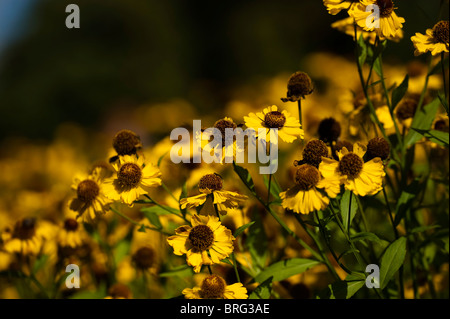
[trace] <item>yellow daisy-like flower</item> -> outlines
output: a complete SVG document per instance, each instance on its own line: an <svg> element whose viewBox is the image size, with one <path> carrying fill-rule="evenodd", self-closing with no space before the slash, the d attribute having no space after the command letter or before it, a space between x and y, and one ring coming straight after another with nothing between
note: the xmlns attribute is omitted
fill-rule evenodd
<svg viewBox="0 0 450 319"><path fill-rule="evenodd" d="M282 207L291 210L296 213L307 214L316 210L321 210L327 207L329 203L329 198L335 198L340 192L341 177L336 174L331 175L324 179L317 168L308 164L298 166L295 178L296 185L284 192L279 193L282 200ZM325 195L318 190L323 188L328 196Z"/></svg>
<svg viewBox="0 0 450 319"><path fill-rule="evenodd" d="M236 283L231 285L227 285L225 280L220 276L214 274L208 276L202 281L201 285L193 288L185 288L182 292L186 299L248 299L247 290L241 283Z"/></svg>
<svg viewBox="0 0 450 319"><path fill-rule="evenodd" d="M138 157L135 155L127 155L123 156L119 156L119 160L111 164L116 172L114 176L105 180L104 185L105 195L112 200L119 200L128 205L133 207L133 202L138 199L141 195L148 194L150 188L160 186L162 182L160 178L161 174L158 168L145 163L143 156Z"/></svg>
<svg viewBox="0 0 450 319"><path fill-rule="evenodd" d="M239 137L240 131L235 131L238 126L233 120L232 118L226 117L217 121L216 121L212 128L217 129L221 135L215 138L212 130L209 135L204 131L195 133L197 141L201 146L202 150L211 153L209 154L215 158L215 161L222 164L226 162L226 157L231 158L235 161L238 153L244 153L243 134L242 139ZM234 134L227 137L227 130ZM237 143L238 138L243 143Z"/></svg>
<svg viewBox="0 0 450 319"><path fill-rule="evenodd" d="M349 11L349 15L354 18L357 25L364 29L366 31L375 31L380 38L394 38L398 36L398 32L402 27L405 19L396 15L394 4L392 0L361 0L360 3L355 6L353 10ZM373 10L368 10L367 6L377 6L379 10L379 17L375 17Z"/></svg>
<svg viewBox="0 0 450 319"><path fill-rule="evenodd" d="M339 161L327 158L323 158L322 162L319 167L320 171L325 178L329 178L334 176L337 174L343 178L343 182L346 189L351 191L355 194L360 196L373 195L379 192L382 188L382 179L385 174L383 162L379 157L374 158L367 162L364 162L363 158L366 152L366 147L359 143L355 143L353 146L353 151L349 152L345 146L339 151L337 153Z"/></svg>
<svg viewBox="0 0 450 319"><path fill-rule="evenodd" d="M1 235L4 250L9 253L16 253L25 256L31 255L36 256L41 252L44 242L53 236L55 228L48 222L42 221L38 221L34 218L24 218L24 219L17 221L12 229L6 229Z"/></svg>
<svg viewBox="0 0 450 319"><path fill-rule="evenodd" d="M413 43L415 48L415 56L421 55L429 51L434 56L442 52L449 52L449 21L440 21L431 29L427 29L425 34L417 33L410 38Z"/></svg>
<svg viewBox="0 0 450 319"><path fill-rule="evenodd" d="M69 247L74 248L82 246L85 240L86 234L83 229L76 220L71 218L67 218L64 222L64 226L60 230L57 235L57 242L60 247Z"/></svg>
<svg viewBox="0 0 450 319"><path fill-rule="evenodd" d="M80 218L85 222L89 223L96 219L97 217L105 214L109 209L109 205L113 202L105 196L104 181L106 172L104 168L100 167L95 167L90 175L77 175L74 179L72 186L72 190L76 191L77 197L73 199L69 202L69 208L74 211L78 212L77 219Z"/></svg>
<svg viewBox="0 0 450 319"><path fill-rule="evenodd" d="M181 255L186 254L186 261L189 266L193 266L196 273L200 272L202 265L208 265L220 263L220 261L227 257L232 253L234 248L233 244L234 238L230 230L223 226L217 217L213 216L203 216L193 215L191 221L192 227L187 225L179 227L175 230L175 235L171 236L167 239L169 245L173 247L175 255Z"/></svg>
<svg viewBox="0 0 450 319"><path fill-rule="evenodd" d="M299 120L292 116L287 111L283 110L282 112L278 111L278 107L275 105L265 108L262 112L252 113L244 117L246 127L255 130L255 135L258 136L258 129L265 129L266 135L266 141L269 141L273 144L277 144L279 141L270 141L270 129L278 128L278 136L285 142L291 143L299 137L300 139L304 139L304 132L300 125Z"/></svg>
<svg viewBox="0 0 450 319"><path fill-rule="evenodd" d="M233 209L238 207L239 203L247 199L248 197L235 192L222 190L223 186L223 179L217 174L207 174L200 179L198 187L201 194L199 195L181 199L180 204L182 209L198 207L199 206L204 205L208 198L212 199L211 203L216 207L218 212L222 215L226 214L228 209ZM214 210L209 209L210 212Z"/></svg>
<svg viewBox="0 0 450 319"><path fill-rule="evenodd" d="M334 15L336 15L343 10L345 10L349 11L353 10L356 5L361 1L357 0L323 0L323 4L325 5L327 9L329 14Z"/></svg>

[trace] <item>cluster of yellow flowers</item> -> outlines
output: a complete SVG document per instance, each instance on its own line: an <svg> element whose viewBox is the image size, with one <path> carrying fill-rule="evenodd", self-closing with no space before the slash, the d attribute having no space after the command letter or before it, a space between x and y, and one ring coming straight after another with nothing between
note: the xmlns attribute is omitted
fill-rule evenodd
<svg viewBox="0 0 450 319"><path fill-rule="evenodd" d="M400 211L413 200L417 176L427 175L433 185L434 207L448 199L448 188L438 181L448 178L448 106L445 84L444 54L449 52L448 21L440 21L424 35L419 33L411 38L417 55L431 52L429 70L418 61L408 64L406 78L403 69L392 66L383 67L381 53L386 41L401 41L405 19L398 16L392 0L323 0L328 12L333 15L345 10L349 16L331 26L354 37L359 54L357 64L360 77L355 83L351 63L321 53L307 57L311 77L324 79L332 88L327 93L317 92L309 75L299 71L288 77L286 96L282 97L283 107L278 106L281 91L286 92L286 74L269 82L264 101L231 101L224 111L228 116L215 121L213 126L224 135L226 130L245 126L265 135L256 137L279 147L280 174L263 176L256 173L255 165L226 164L222 156L220 163L172 163L168 157L175 141L166 138L146 149L140 135L126 128L116 133L109 152L98 151L104 159L85 169L90 161L67 149L59 153L71 154L65 172L83 171L73 177L72 194L66 194L69 184L59 171L52 176L53 187L48 189L59 199L39 202L43 193L19 193L22 203L13 208L0 201L0 275L7 274L2 296L30 296L30 287L38 288L40 297L71 297L75 292L64 286L66 265L80 265L82 289L78 297L131 298L135 295L153 298L170 297L181 294L187 299L242 299L261 296L272 285L275 297L309 297L333 282L327 274L341 283L343 277L362 282L344 261L346 255L353 254L361 267L365 255L355 248L357 235L384 243L379 250L384 251L389 244L389 235L376 236L367 225L361 201L368 198L389 215L396 241L411 234L414 223L416 236L438 218L428 216L429 208L420 202L416 209L429 219L422 223L412 221L409 215ZM153 109L142 108L137 111L137 122L143 121L150 133L164 125ZM336 223L344 236L335 236L351 248L337 256L328 236L332 228L329 223ZM14 186L8 172L30 167L26 159L20 168L4 160L5 173L0 179L0 184L19 189L24 185ZM441 284L444 272L448 275L448 261L429 282L431 294L448 288ZM431 57L441 53L443 82L437 73ZM351 230L357 208L365 231ZM292 273L279 264L280 259L299 264ZM183 117L184 101L180 110L175 106L169 108L173 117ZM413 273L410 292L414 298L420 293ZM48 171L64 164L61 159L46 162ZM336 214L335 209L343 210L344 197L351 206L346 213ZM417 262L410 250L412 264L426 270L425 261ZM233 158L244 149L233 140ZM380 252L363 244L371 259ZM209 141L200 137L202 148L211 152ZM281 143L270 136L273 129L277 130ZM398 298L406 297L401 277L401 287ZM52 270L45 277L41 272L44 266ZM436 112L441 103L447 114ZM50 207L58 207L56 214L48 213ZM391 210L392 204L396 206L395 217ZM409 247L416 245L409 237ZM444 83L444 94L439 93ZM380 17L372 16L378 10Z"/></svg>

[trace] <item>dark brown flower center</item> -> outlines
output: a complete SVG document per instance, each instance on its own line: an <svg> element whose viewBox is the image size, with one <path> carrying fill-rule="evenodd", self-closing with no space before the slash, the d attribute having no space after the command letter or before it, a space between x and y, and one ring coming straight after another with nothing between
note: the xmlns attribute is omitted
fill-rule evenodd
<svg viewBox="0 0 450 319"><path fill-rule="evenodd" d="M214 234L210 227L206 225L198 225L194 227L193 227L190 232L188 238L190 242L194 248L200 251L202 251L206 250L210 248L214 242Z"/></svg>
<svg viewBox="0 0 450 319"><path fill-rule="evenodd" d="M383 159L381 160L385 160L389 157L390 153L390 146L389 144L384 138L380 137L375 137L368 142L366 156L367 156L367 160L370 160L376 157Z"/></svg>
<svg viewBox="0 0 450 319"><path fill-rule="evenodd" d="M217 129L218 129L221 134L222 142L222 146L223 148L226 144L226 134L227 128L233 130L237 128L237 125L233 122L228 120L222 119L217 121L216 121L213 127ZM234 136L232 135L228 135L231 136L234 138ZM229 142L232 143L232 141Z"/></svg>
<svg viewBox="0 0 450 319"><path fill-rule="evenodd" d="M414 116L417 108L418 103L416 99L406 98L401 101L397 107L396 112L396 117L400 120L404 120L415 117Z"/></svg>
<svg viewBox="0 0 450 319"><path fill-rule="evenodd" d="M129 130L122 130L117 133L113 139L113 146L116 151L118 155L131 155L136 153L137 148L140 144L140 140L139 136L135 133Z"/></svg>
<svg viewBox="0 0 450 319"><path fill-rule="evenodd" d="M309 164L318 168L318 167L322 160L322 157L327 157L328 155L328 148L326 144L322 141L320 140L312 140L307 143L302 153L303 157L302 163L304 163Z"/></svg>
<svg viewBox="0 0 450 319"><path fill-rule="evenodd" d="M204 189L208 189L213 191L217 190L221 190L223 186L223 182L221 177L217 174L207 174L200 179L198 186L200 190Z"/></svg>
<svg viewBox="0 0 450 319"><path fill-rule="evenodd" d="M268 128L278 128L278 129L283 127L286 121L286 119L285 115L280 112L276 111L273 111L266 114L264 120L264 126Z"/></svg>
<svg viewBox="0 0 450 319"><path fill-rule="evenodd" d="M73 231L77 230L78 226L78 222L75 219L69 218L65 220L64 225L64 229L68 231Z"/></svg>
<svg viewBox="0 0 450 319"><path fill-rule="evenodd" d="M115 284L109 288L108 293L108 295L115 299L117 298L121 298L128 299L132 297L131 291L126 285L119 283L117 283Z"/></svg>
<svg viewBox="0 0 450 319"><path fill-rule="evenodd" d="M447 122L445 120L441 119L441 120L436 121L434 125L434 129L440 131L445 132L449 132L449 126Z"/></svg>
<svg viewBox="0 0 450 319"><path fill-rule="evenodd" d="M449 45L449 21L439 21L433 28L433 36L436 41L444 44Z"/></svg>
<svg viewBox="0 0 450 319"><path fill-rule="evenodd" d="M80 201L84 203L90 203L98 196L100 189L98 185L95 181L89 179L83 180L85 181L80 182L77 188L77 196Z"/></svg>
<svg viewBox="0 0 450 319"><path fill-rule="evenodd" d="M343 156L339 162L339 170L343 175L347 175L348 178L353 179L358 176L361 171L363 167L363 160L357 155L353 153L347 153L347 154Z"/></svg>
<svg viewBox="0 0 450 319"><path fill-rule="evenodd" d="M224 292L225 292L226 284L225 280L221 277L217 275L210 275L204 279L201 285L200 296L204 299L219 299L223 298Z"/></svg>
<svg viewBox="0 0 450 319"><path fill-rule="evenodd" d="M341 127L338 121L337 122L334 118L330 117L330 118L323 119L320 123L318 129L319 139L325 142L326 143L330 143L337 140L339 137L341 133Z"/></svg>
<svg viewBox="0 0 450 319"><path fill-rule="evenodd" d="M32 238L35 234L35 227L36 219L34 218L26 218L17 222L15 225L12 236L13 238L17 238L23 240L27 240Z"/></svg>
<svg viewBox="0 0 450 319"><path fill-rule="evenodd" d="M305 96L311 94L313 91L312 83L310 77L305 72L298 71L290 76L287 86L287 98L280 99L284 102L290 101L294 102L299 100Z"/></svg>
<svg viewBox="0 0 450 319"><path fill-rule="evenodd" d="M353 145L351 142L344 140L343 140L336 142L332 147L332 154L334 159L339 160L337 153L337 151L341 151L344 146L348 151L352 152L353 150Z"/></svg>
<svg viewBox="0 0 450 319"><path fill-rule="evenodd" d="M136 164L132 163L125 163L120 169L117 175L118 181L118 182L122 187L129 188L134 188L138 185L141 180L142 175L142 171L140 167Z"/></svg>
<svg viewBox="0 0 450 319"><path fill-rule="evenodd" d="M151 248L147 247L143 247L139 249L133 254L132 259L138 269L147 269L151 267L153 265L154 261L154 252Z"/></svg>
<svg viewBox="0 0 450 319"><path fill-rule="evenodd" d="M299 166L296 173L295 177L295 181L297 185L299 185L300 189L306 191L310 189L316 185L320 180L320 173L316 167L306 164L302 164L304 165Z"/></svg>
<svg viewBox="0 0 450 319"><path fill-rule="evenodd" d="M378 0L376 1L379 8L381 17L386 17L390 15L393 11L394 9L394 5L392 0Z"/></svg>

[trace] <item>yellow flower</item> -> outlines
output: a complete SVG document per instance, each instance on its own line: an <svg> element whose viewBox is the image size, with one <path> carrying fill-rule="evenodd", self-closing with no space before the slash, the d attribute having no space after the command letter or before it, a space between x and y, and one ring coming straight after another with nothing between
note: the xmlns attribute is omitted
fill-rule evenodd
<svg viewBox="0 0 450 319"><path fill-rule="evenodd" d="M24 219L17 221L12 229L7 229L2 233L1 238L3 242L3 247L6 252L13 253L17 253L24 256L33 255L37 255L40 253L45 241L53 237L55 229L51 223L43 221L38 221L34 218L24 218Z"/></svg>
<svg viewBox="0 0 450 319"><path fill-rule="evenodd" d="M349 152L345 146L339 151L337 153L339 161L327 158L323 158L322 162L319 167L320 171L325 178L329 178L334 176L337 174L343 178L343 182L346 189L351 191L355 194L360 196L373 195L380 191L382 188L382 179L385 174L384 167L382 161L379 157L374 158L367 162L364 162L363 157L366 152L366 147L356 142L353 146L353 151Z"/></svg>
<svg viewBox="0 0 450 319"><path fill-rule="evenodd" d="M244 152L244 145L237 144L238 133L231 136L231 138L227 138L226 133L228 128L232 130L231 134L238 127L236 123L229 117L224 117L226 118L216 121L213 127L219 131L221 135L219 139L214 137L214 135L207 134L203 132L197 132L196 138L202 149L207 152L210 152L210 155L216 158L216 162L223 164L226 157L230 158L232 156L233 160L236 161L236 157L238 153ZM242 137L241 142L245 141ZM212 130L210 133L213 134Z"/></svg>
<svg viewBox="0 0 450 319"><path fill-rule="evenodd" d="M334 15L338 14L340 11L345 10L349 11L353 10L356 5L361 1L357 0L323 0L323 4L325 5L327 9L329 14Z"/></svg>
<svg viewBox="0 0 450 319"><path fill-rule="evenodd" d="M188 265L194 267L194 270L197 274L201 269L202 265L208 265L220 263L223 259L227 257L232 253L234 248L233 244L234 238L230 230L221 224L218 218L214 216L202 216L194 215L191 220L192 227L187 225L179 227L175 230L175 235L171 236L167 239L169 245L173 247L175 255L181 255L186 254L186 260Z"/></svg>
<svg viewBox="0 0 450 319"><path fill-rule="evenodd" d="M323 178L317 168L308 164L303 164L298 167L295 177L296 185L284 192L279 193L282 200L282 207L291 210L296 213L307 214L313 211L325 209L329 203L329 198L334 198L339 194L340 190L341 178L336 174L330 175L325 178ZM318 189L324 189L328 197L321 193Z"/></svg>
<svg viewBox="0 0 450 319"><path fill-rule="evenodd" d="M105 169L101 167L95 167L91 174L87 176L85 175L79 175L75 177L71 188L76 191L77 197L73 199L69 202L69 208L74 211L78 212L77 218L81 218L84 222L91 222L99 216L105 214L109 209L109 205L113 202L105 196L104 179L106 173L107 173Z"/></svg>
<svg viewBox="0 0 450 319"><path fill-rule="evenodd" d="M247 290L241 283L236 283L231 285L227 285L224 279L217 275L213 274L208 276L202 281L201 285L193 288L185 288L182 292L186 299L248 299Z"/></svg>
<svg viewBox="0 0 450 319"><path fill-rule="evenodd" d="M361 0L360 3L355 6L353 10L349 11L349 15L354 18L357 25L364 29L366 31L375 31L380 38L394 38L398 36L398 31L402 28L402 24L406 21L403 17L398 17L394 10L395 8L392 0ZM366 10L368 6L378 6L379 12L379 18L372 18L371 21L367 21L369 17L375 14L370 10Z"/></svg>
<svg viewBox="0 0 450 319"><path fill-rule="evenodd" d="M266 141L270 140L270 128L278 128L278 136L285 142L291 143L298 138L303 139L304 135L304 131L300 126L299 120L293 117L285 110L281 112L278 110L278 106L274 105L264 109L262 112L252 113L244 117L245 123L246 126L255 130L255 135L258 136L258 129L263 128L266 132ZM278 141L269 141L275 145Z"/></svg>
<svg viewBox="0 0 450 319"><path fill-rule="evenodd" d="M425 35L420 33L416 33L411 39L415 48L415 56L423 54L429 51L434 56L442 52L449 52L449 21L440 21L431 29L427 29Z"/></svg>
<svg viewBox="0 0 450 319"><path fill-rule="evenodd" d="M205 203L209 197L213 200L207 204L213 204L221 215L225 215L228 209L238 208L240 202L247 200L247 196L234 192L222 190L223 186L223 179L217 174L207 174L200 179L198 187L201 194L199 195L181 199L180 204L182 209L197 207L205 204ZM208 210L213 212L212 210Z"/></svg>
<svg viewBox="0 0 450 319"><path fill-rule="evenodd" d="M113 200L119 200L128 205L133 207L133 202L138 199L141 195L148 194L149 188L161 185L160 173L159 169L149 164L145 164L143 156L138 157L134 155L132 156L126 155L124 156L119 156L119 160L112 164L113 167L116 172L114 176L105 180L104 183L104 190L107 197Z"/></svg>
<svg viewBox="0 0 450 319"><path fill-rule="evenodd" d="M331 27L337 30L350 36L355 40L355 34L354 25L355 21L353 17L348 17L341 20L339 20L331 24ZM356 42L362 34L363 39L374 45L377 36L376 32L366 31L358 25L356 28ZM384 40L387 39L392 41L399 42L403 37L404 32L400 28L395 35L396 36L391 36L387 37L379 36L380 40Z"/></svg>
<svg viewBox="0 0 450 319"><path fill-rule="evenodd" d="M67 218L64 222L64 226L60 229L57 235L57 242L60 247L69 247L74 248L82 246L85 240L86 234L84 231L83 227L79 225L79 224L76 220L71 218Z"/></svg>

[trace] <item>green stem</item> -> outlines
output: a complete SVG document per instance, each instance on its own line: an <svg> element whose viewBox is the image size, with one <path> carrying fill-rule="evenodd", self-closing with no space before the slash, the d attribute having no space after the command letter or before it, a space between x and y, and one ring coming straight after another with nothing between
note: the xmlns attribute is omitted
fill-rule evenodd
<svg viewBox="0 0 450 319"><path fill-rule="evenodd" d="M443 78L444 94L446 100L448 95L447 93L446 78L445 73L444 56L444 52L445 51L441 52L441 60L442 76Z"/></svg>
<svg viewBox="0 0 450 319"><path fill-rule="evenodd" d="M241 282L237 267L237 263L236 260L234 251L231 255L232 260L233 264L233 266L238 283L239 282Z"/></svg>
<svg viewBox="0 0 450 319"><path fill-rule="evenodd" d="M272 174L269 174L268 187L267 202L268 205L270 203L271 187Z"/></svg>
<svg viewBox="0 0 450 319"><path fill-rule="evenodd" d="M180 200L178 199L177 199L164 182L161 182L161 185L168 194L177 202Z"/></svg>
<svg viewBox="0 0 450 319"><path fill-rule="evenodd" d="M145 197L151 202L148 202L156 205L162 209L180 218L189 223L189 222L185 217L181 215L176 213L163 205L160 204L151 198L148 194L144 194ZM178 203L178 200L177 201Z"/></svg>

